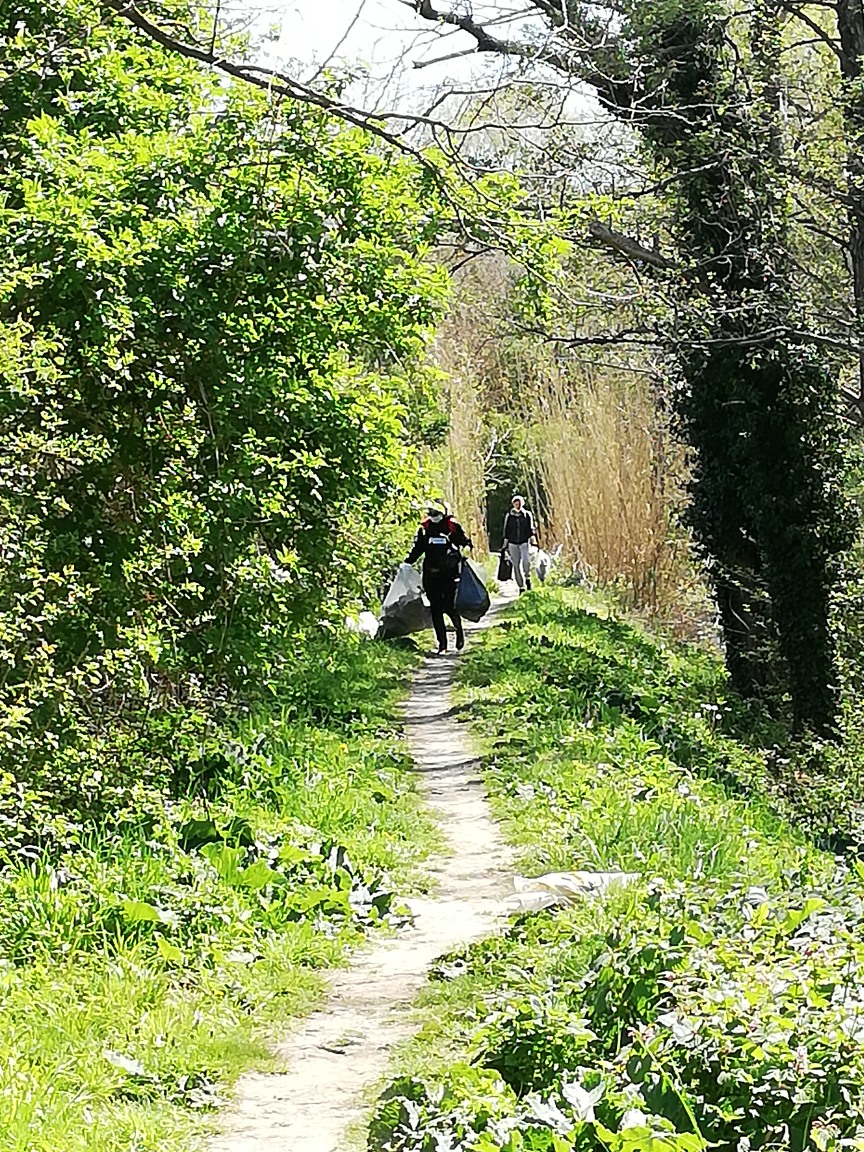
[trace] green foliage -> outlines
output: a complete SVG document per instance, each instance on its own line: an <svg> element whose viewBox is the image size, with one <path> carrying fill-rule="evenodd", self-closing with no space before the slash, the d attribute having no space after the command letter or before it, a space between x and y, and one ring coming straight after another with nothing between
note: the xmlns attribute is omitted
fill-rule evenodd
<svg viewBox="0 0 864 1152"><path fill-rule="evenodd" d="M507 621L473 658L466 674L469 685L495 684L495 692L480 695L475 707L493 725L503 707L524 717L532 733L537 726L554 731L576 757L592 765L574 796L572 767L567 768L567 789L562 788L556 758L523 733L502 732L492 749L504 792L522 803L526 817L537 829L546 824L542 862L563 866L570 857L565 826L566 815L592 800L591 838L608 847L607 835L619 845L621 867L638 866L653 850L643 843L650 820L652 849L675 838L676 851L686 848L700 874L739 852L747 821L759 816L753 805L741 823L717 822L718 803L729 813L727 795L760 798L822 846L842 850L859 842L861 787L853 744L847 752L806 744L789 746L782 726L766 721L759 708L736 697L715 654L651 639L634 626L582 606L577 594L551 590L515 609L524 620L517 629ZM692 787L692 773L722 786L724 791ZM632 761L640 762L641 785L630 784ZM626 813L621 809L622 770L629 803ZM588 842L584 849L589 861L597 854ZM573 717L583 717L588 723L573 725ZM661 859L651 862L662 871Z"/></svg>
<svg viewBox="0 0 864 1152"><path fill-rule="evenodd" d="M4 562L0 591L1 772L8 773L7 791L48 788L56 778L88 795L94 774L115 760L131 779L196 738L219 693L264 682L287 664L286 639L348 599L373 594L418 482L410 438L430 399L419 365L427 329L443 296L444 276L425 258L437 227L435 195L411 165L373 153L362 136L338 131L321 115L244 90L216 90L210 79L119 24L101 23L98 5L82 2L20 22L0 70L0 145L7 160L0 231L0 541Z"/></svg>
<svg viewBox="0 0 864 1152"><path fill-rule="evenodd" d="M270 1022L307 1009L322 987L318 974L373 929L404 923L395 888L413 885L435 834L417 802L393 723L393 695L411 655L345 635L344 611L372 598L402 539L419 480L414 446L441 417L424 346L445 292L445 277L429 257L442 217L436 192L413 164L374 152L361 134L339 131L319 112L229 86L157 46L93 0L24 5L7 15L0 53L0 253L0 1138L1 1152L152 1152L189 1143L224 1084L253 1062L268 1065L263 1041ZM186 5L170 0L159 16L185 17Z"/></svg>
<svg viewBox="0 0 864 1152"><path fill-rule="evenodd" d="M477 1077L455 1089L441 1063L425 1055L421 1087L414 1081L409 1110L405 1085L393 1085L404 1112L382 1098L369 1150L454 1148L495 1152L540 1148L564 1152L600 1149L789 1149L859 1147L863 1136L860 1014L864 870L812 849L757 798L745 803L740 794L755 787L766 762L732 734L748 715L729 693L715 657L652 640L635 629L584 607L572 593L546 591L522 597L503 626L487 632L460 667L471 714L487 742L487 779L494 802L531 871L623 868L641 873L642 883L575 906L517 919L501 934L438 961L426 1000L432 1011L426 1042L448 1038L442 1059L470 1060Z"/></svg>
<svg viewBox="0 0 864 1152"><path fill-rule="evenodd" d="M208 758L219 767L217 780L197 780L197 792L172 801L170 777L139 785L144 802L83 827L68 821L52 852L7 855L0 883L0 1148L110 1152L183 1147L239 1071L252 1065L268 1067L267 1028L310 1007L322 989L319 970L334 965L370 931L398 928L406 919L395 893L419 884L421 862L437 839L432 822L419 806L407 757L397 738L393 704L412 657L397 648L345 635L321 638L296 659L290 701L283 710L278 703L208 725Z"/></svg>
<svg viewBox="0 0 864 1152"><path fill-rule="evenodd" d="M586 1048L595 1037L586 1024L571 1012L566 1001L558 1003L553 995L537 996L527 993L524 999L491 1001L484 1024L482 1040L477 1055L484 1066L499 1073L504 1081L520 1096L531 1090L540 1090L557 1081L570 1069L580 1065Z"/></svg>
<svg viewBox="0 0 864 1152"><path fill-rule="evenodd" d="M499 1117L506 1115L512 1105L512 1095L497 1076L462 1065L455 1065L442 1082L429 1088L421 1081L408 1077L396 1080L382 1095L370 1125L368 1147L372 1149L385 1149L389 1152L426 1152L444 1146L456 1150L477 1147L494 1147L490 1144L475 1144L478 1133L481 1140Z"/></svg>

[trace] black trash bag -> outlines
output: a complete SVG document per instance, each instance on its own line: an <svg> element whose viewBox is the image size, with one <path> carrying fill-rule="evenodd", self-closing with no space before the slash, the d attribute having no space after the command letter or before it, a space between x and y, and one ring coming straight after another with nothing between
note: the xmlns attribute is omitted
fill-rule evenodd
<svg viewBox="0 0 864 1152"><path fill-rule="evenodd" d="M409 566L403 566L398 572L384 600L378 636L383 639L400 637L433 627L429 609L422 596L422 586L420 578L414 569Z"/></svg>
<svg viewBox="0 0 864 1152"><path fill-rule="evenodd" d="M455 599L455 610L461 616L473 622L477 622L484 616L491 606L491 601L488 593L481 579L469 562L464 561Z"/></svg>
<svg viewBox="0 0 864 1152"><path fill-rule="evenodd" d="M432 627L432 620L429 608L421 598L404 602L393 612L383 615L377 636L384 639L400 637L428 629Z"/></svg>
<svg viewBox="0 0 864 1152"><path fill-rule="evenodd" d="M501 550L497 574L497 581L506 581L511 579L513 574L513 566L506 547Z"/></svg>

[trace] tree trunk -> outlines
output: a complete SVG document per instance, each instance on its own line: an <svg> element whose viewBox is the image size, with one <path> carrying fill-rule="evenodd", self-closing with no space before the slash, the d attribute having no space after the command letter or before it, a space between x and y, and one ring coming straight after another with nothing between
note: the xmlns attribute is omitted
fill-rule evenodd
<svg viewBox="0 0 864 1152"><path fill-rule="evenodd" d="M849 232L849 256L853 287L853 300L857 337L860 349L858 358L859 372L858 400L860 413L864 416L864 91L861 86L864 51L864 2L860 0L838 0L837 7L838 30L841 50L840 66L844 82L844 115L846 126L846 162Z"/></svg>

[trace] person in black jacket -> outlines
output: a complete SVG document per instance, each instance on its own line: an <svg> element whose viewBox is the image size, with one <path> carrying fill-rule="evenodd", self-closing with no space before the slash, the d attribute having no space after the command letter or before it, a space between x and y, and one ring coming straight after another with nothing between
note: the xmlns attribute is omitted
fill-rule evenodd
<svg viewBox="0 0 864 1152"><path fill-rule="evenodd" d="M422 575L424 590L428 599L438 645L437 654L446 653L448 645L444 614L449 616L455 629L457 650L461 650L465 643L462 621L455 609L454 603L462 562L460 547L471 547L471 542L458 522L450 515L446 505L433 502L427 507L427 517L420 526L412 549L404 563L412 565L423 555Z"/></svg>
<svg viewBox="0 0 864 1152"><path fill-rule="evenodd" d="M535 542L535 530L532 513L524 507L524 498L517 494L512 497L511 508L505 517L503 531L504 545L508 550L512 564L514 576L521 594L526 589L531 590L529 550L530 543Z"/></svg>

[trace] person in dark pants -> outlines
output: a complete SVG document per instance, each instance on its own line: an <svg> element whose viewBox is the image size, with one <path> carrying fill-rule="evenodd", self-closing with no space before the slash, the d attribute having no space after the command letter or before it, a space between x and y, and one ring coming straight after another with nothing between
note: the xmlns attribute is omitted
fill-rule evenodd
<svg viewBox="0 0 864 1152"><path fill-rule="evenodd" d="M465 642L462 621L455 609L454 603L462 562L460 547L471 547L471 542L458 522L450 515L446 505L433 502L427 507L427 516L420 526L412 549L404 563L412 565L423 555L422 575L424 590L428 599L438 646L438 655L447 652L448 643L444 615L448 615L453 623L456 636L456 650L462 650Z"/></svg>

